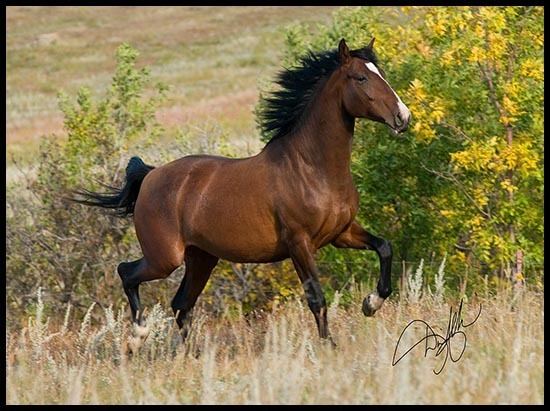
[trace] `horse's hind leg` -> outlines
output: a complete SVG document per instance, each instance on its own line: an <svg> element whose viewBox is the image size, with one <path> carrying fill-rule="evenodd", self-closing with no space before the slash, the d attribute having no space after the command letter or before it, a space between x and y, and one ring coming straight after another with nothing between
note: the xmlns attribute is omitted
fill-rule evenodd
<svg viewBox="0 0 550 411"><path fill-rule="evenodd" d="M162 268L153 267L144 257L140 259L132 262L119 264L117 270L122 281L124 290L128 298L132 315L132 320L135 326L133 339L130 342L130 351L136 351L148 335L148 330L144 325L144 319L139 296L139 285L143 282L164 278L170 275L178 266L177 264L167 265Z"/></svg>
<svg viewBox="0 0 550 411"><path fill-rule="evenodd" d="M176 317L176 321L182 333L182 337L184 342L188 334L191 324L192 314L192 310L199 296L203 290L209 278L211 273L218 261L218 257L212 255L194 246L190 246L185 249L185 275L172 301L172 308Z"/></svg>
<svg viewBox="0 0 550 411"><path fill-rule="evenodd" d="M122 281L124 290L129 301L132 315L132 321L135 323L142 324L141 315L141 311L139 293L139 286L140 282L136 281L136 273L138 272L138 268L144 258L130 262L121 262L117 268L118 273Z"/></svg>

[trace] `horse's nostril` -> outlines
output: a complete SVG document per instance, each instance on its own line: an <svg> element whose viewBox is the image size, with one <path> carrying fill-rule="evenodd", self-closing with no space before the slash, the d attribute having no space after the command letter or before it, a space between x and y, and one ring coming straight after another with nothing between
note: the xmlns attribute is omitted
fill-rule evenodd
<svg viewBox="0 0 550 411"><path fill-rule="evenodd" d="M401 115L399 112L395 117L395 123L397 127L401 127L404 123L403 118L402 120Z"/></svg>

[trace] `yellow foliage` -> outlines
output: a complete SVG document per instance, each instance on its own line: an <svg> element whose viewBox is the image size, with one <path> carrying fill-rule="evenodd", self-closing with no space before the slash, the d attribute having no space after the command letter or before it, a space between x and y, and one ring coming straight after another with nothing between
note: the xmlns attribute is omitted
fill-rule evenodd
<svg viewBox="0 0 550 411"><path fill-rule="evenodd" d="M470 55L468 57L468 61L476 63L482 61L486 58L486 54L481 48L477 46L473 46L470 51Z"/></svg>
<svg viewBox="0 0 550 411"><path fill-rule="evenodd" d="M452 210L440 210L441 215L448 218L455 216L457 214L456 211Z"/></svg>
<svg viewBox="0 0 550 411"><path fill-rule="evenodd" d="M514 121L517 116L523 113L519 108L517 105L517 103L513 101L510 97L506 96L504 96L502 101L504 110L508 113L510 121Z"/></svg>
<svg viewBox="0 0 550 411"><path fill-rule="evenodd" d="M509 98L516 99L521 95L522 91L521 85L519 81L513 80L514 81L507 82L503 87L505 95L509 97Z"/></svg>
<svg viewBox="0 0 550 411"><path fill-rule="evenodd" d="M445 116L446 106L443 100L437 96L431 95L428 101L428 93L423 83L418 79L414 79L410 84L409 88L406 92L408 99L408 104L411 111L415 113L413 126L412 129L418 141L429 142L437 136L433 127L441 122Z"/></svg>
<svg viewBox="0 0 550 411"><path fill-rule="evenodd" d="M515 278L516 281L521 282L525 281L525 278L521 272L517 272L519 273L516 273Z"/></svg>
<svg viewBox="0 0 550 411"><path fill-rule="evenodd" d="M435 138L435 130L427 123L419 121L415 121L413 128L416 137L418 141L428 142Z"/></svg>
<svg viewBox="0 0 550 411"><path fill-rule="evenodd" d="M501 159L506 169L516 169L525 174L538 168L539 156L535 151L531 150L531 145L528 141L522 143L515 143L504 148L501 153Z"/></svg>
<svg viewBox="0 0 550 411"><path fill-rule="evenodd" d="M417 79L414 79L411 83L409 88L412 92L413 96L419 101L423 101L426 97L426 93L424 85L421 80Z"/></svg>
<svg viewBox="0 0 550 411"><path fill-rule="evenodd" d="M432 55L432 51L430 47L426 44L422 42L415 44L416 49L419 51L422 56L426 58L431 56Z"/></svg>
<svg viewBox="0 0 550 411"><path fill-rule="evenodd" d="M518 163L518 157L516 152L513 147L514 146L509 146L502 150L501 157L501 159L508 169L515 169Z"/></svg>
<svg viewBox="0 0 550 411"><path fill-rule="evenodd" d="M537 59L533 59L529 58L522 62L519 69L520 76L531 78L537 81L544 81L544 66L541 60Z"/></svg>
<svg viewBox="0 0 550 411"><path fill-rule="evenodd" d="M441 64L445 67L447 67L451 66L456 63L455 62L455 51L452 49L448 49L441 55L440 60Z"/></svg>
<svg viewBox="0 0 550 411"><path fill-rule="evenodd" d="M499 115L499 120L504 126L508 126L512 123L513 119L505 115L501 115L500 117Z"/></svg>
<svg viewBox="0 0 550 411"><path fill-rule="evenodd" d="M474 228L477 228L481 226L484 220L483 220L482 216L478 215L475 215L469 222L470 226Z"/></svg>
<svg viewBox="0 0 550 411"><path fill-rule="evenodd" d="M525 34L526 38L523 40L528 41L529 41L536 44L538 46L543 46L544 44L544 35L543 33L531 32L526 32Z"/></svg>
<svg viewBox="0 0 550 411"><path fill-rule="evenodd" d="M459 251L449 257L449 263L451 264L464 263L466 262L466 258L465 253Z"/></svg>
<svg viewBox="0 0 550 411"><path fill-rule="evenodd" d="M494 7L479 7L479 17L481 22L486 25L488 29L492 32L498 32L507 27L505 17L498 8Z"/></svg>
<svg viewBox="0 0 550 411"><path fill-rule="evenodd" d="M476 202L479 207L482 207L488 204L488 198L484 189L480 187L478 187L474 189L474 193L473 195Z"/></svg>
<svg viewBox="0 0 550 411"><path fill-rule="evenodd" d="M532 152L530 156L522 158L520 171L524 174L529 174L527 173L538 168L538 163L539 159L538 155L534 152Z"/></svg>
<svg viewBox="0 0 550 411"><path fill-rule="evenodd" d="M474 28L474 32L475 36L479 39L483 39L485 36L486 30L482 22L478 22L475 26Z"/></svg>
<svg viewBox="0 0 550 411"><path fill-rule="evenodd" d="M502 58L505 54L507 48L506 45L506 39L502 35L493 33L489 33L487 37L489 49L488 52L488 57L492 59L493 61L498 63Z"/></svg>
<svg viewBox="0 0 550 411"><path fill-rule="evenodd" d="M432 107L432 110L430 115L431 119L434 123L438 123L442 120L444 116L444 112L442 109L442 108L435 106L437 107Z"/></svg>
<svg viewBox="0 0 550 411"><path fill-rule="evenodd" d="M423 129L423 125L421 121L417 120L416 120L412 129L415 133L416 134L421 133L422 129Z"/></svg>
<svg viewBox="0 0 550 411"><path fill-rule="evenodd" d="M509 179L504 179L500 184L500 185L502 188L510 193L517 191L517 187L513 185Z"/></svg>
<svg viewBox="0 0 550 411"><path fill-rule="evenodd" d="M483 142L474 142L469 147L462 151L451 153L451 162L458 167L467 170L473 170L477 171L490 169L494 167L495 155L495 146L496 140L493 136L485 145Z"/></svg>
<svg viewBox="0 0 550 411"><path fill-rule="evenodd" d="M427 16L426 23L425 23L428 28L436 34L436 36L443 36L446 32L446 25L444 20L437 18L439 17L432 14Z"/></svg>
<svg viewBox="0 0 550 411"><path fill-rule="evenodd" d="M395 215L397 214L395 209L393 205L390 205L386 204L382 207L382 211L386 214Z"/></svg>

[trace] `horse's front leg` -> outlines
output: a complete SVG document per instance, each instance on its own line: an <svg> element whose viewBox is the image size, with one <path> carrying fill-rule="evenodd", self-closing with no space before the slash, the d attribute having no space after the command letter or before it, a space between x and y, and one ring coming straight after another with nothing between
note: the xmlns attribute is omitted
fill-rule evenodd
<svg viewBox="0 0 550 411"><path fill-rule="evenodd" d="M391 278L392 248L391 243L385 239L379 238L369 233L359 225L358 221L354 221L347 230L341 233L332 243L335 247L342 248L367 249L374 250L378 254L380 262L380 277L377 286L377 290L368 295L364 300L362 307L363 313L367 316L372 316L382 305L384 301L392 292L391 283Z"/></svg>
<svg viewBox="0 0 550 411"><path fill-rule="evenodd" d="M314 258L314 248L309 238L304 235L297 235L289 244L289 252L303 287L308 305L314 316L318 327L319 335L322 339L328 339L334 347L336 345L332 339L328 327L326 301L319 281L318 270Z"/></svg>

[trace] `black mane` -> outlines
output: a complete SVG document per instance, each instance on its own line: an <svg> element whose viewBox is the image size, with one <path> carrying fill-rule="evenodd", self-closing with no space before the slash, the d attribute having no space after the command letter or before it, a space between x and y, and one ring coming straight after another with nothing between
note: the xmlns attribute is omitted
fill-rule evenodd
<svg viewBox="0 0 550 411"><path fill-rule="evenodd" d="M286 135L297 126L299 121L307 108L321 80L327 79L339 66L338 49L314 53L310 51L299 59L298 67L286 68L279 72L275 81L281 89L271 92L269 96L263 99L263 105L260 109L259 117L262 134L270 139L268 143ZM377 64L377 57L370 47L350 51L351 55Z"/></svg>

